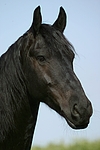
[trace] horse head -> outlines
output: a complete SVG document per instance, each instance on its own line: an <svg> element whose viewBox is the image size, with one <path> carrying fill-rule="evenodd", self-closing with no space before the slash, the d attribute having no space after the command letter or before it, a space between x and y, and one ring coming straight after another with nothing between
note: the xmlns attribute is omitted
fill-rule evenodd
<svg viewBox="0 0 100 150"><path fill-rule="evenodd" d="M27 86L28 92L31 98L31 109L33 109L33 107L34 101L43 102L62 116L63 116L70 126L75 129L82 129L87 127L89 123L90 118L92 114L92 107L91 103L87 97L85 93L79 80L75 74L73 68L73 61L75 56L75 52L73 47L63 34L64 30L66 26L66 14L63 8L61 7L60 6L60 11L57 19L54 23L53 25L43 24L42 23L42 18L40 10L40 7L37 7L34 12L33 20L32 25L25 35L27 37L28 35L28 39L26 42L26 46L21 54L21 57L23 57L22 65L24 74L27 82Z"/></svg>

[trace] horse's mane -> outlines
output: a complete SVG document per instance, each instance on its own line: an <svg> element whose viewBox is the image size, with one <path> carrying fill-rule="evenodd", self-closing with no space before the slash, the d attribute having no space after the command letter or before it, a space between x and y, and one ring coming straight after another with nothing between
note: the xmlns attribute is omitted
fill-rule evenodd
<svg viewBox="0 0 100 150"><path fill-rule="evenodd" d="M19 109L21 109L22 104L21 103L23 102L23 105L25 105L25 100L20 102L20 99L24 99L26 94L25 95L26 89L25 84L23 79L23 75L21 67L20 58L20 54L19 43L21 43L23 39L23 37L20 37L15 43L10 46L6 53L3 54L0 58L0 107L2 108L0 112L0 122L2 123L1 126L0 135L0 139L3 140L3 138L7 132L8 131L13 129L14 127L14 123L15 123L13 119L14 116L13 116L15 112Z"/></svg>
<svg viewBox="0 0 100 150"><path fill-rule="evenodd" d="M53 27L53 26L45 24L42 24L40 28L40 33L43 37L45 41L46 44L47 42L48 47L53 51L55 50L56 52L61 49L61 51L63 51L68 57L73 54L73 55L75 54L75 50L72 44L66 39L64 35Z"/></svg>

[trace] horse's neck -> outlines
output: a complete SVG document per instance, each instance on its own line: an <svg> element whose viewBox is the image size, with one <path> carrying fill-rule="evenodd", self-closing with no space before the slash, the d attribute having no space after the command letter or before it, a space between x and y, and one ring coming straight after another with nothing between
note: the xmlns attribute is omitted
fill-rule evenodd
<svg viewBox="0 0 100 150"><path fill-rule="evenodd" d="M12 118L13 115L13 121L9 122L9 118L5 118L5 115L8 115L6 114L1 116L0 117L4 118L0 121L0 133L1 131L0 136L0 150L5 150L3 149L12 150L22 150L20 149L26 150L30 150L31 145L32 141L32 139L34 132L36 122L38 111L38 109L39 105L35 104L34 107L35 109L33 110L34 114L34 118L31 114L30 108L28 102L27 104L27 108L26 106L22 108L24 110L16 111L14 115L13 113L12 116L9 116L9 113L8 116Z"/></svg>
<svg viewBox="0 0 100 150"><path fill-rule="evenodd" d="M29 97L27 94L26 88L24 82L19 64L18 59L17 57L10 57L10 53L6 54L1 58L0 59L0 150L8 149L9 150L19 150L23 149L26 150L30 149L30 146L32 141L32 137L34 130L36 122L39 104L38 102L33 103L33 110L32 114L31 111L29 103L30 98ZM15 59L16 63L12 61ZM34 114L34 116L31 115Z"/></svg>

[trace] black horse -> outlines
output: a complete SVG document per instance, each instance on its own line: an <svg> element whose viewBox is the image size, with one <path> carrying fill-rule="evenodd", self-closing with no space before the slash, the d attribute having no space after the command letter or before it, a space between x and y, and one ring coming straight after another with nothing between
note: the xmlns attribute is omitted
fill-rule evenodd
<svg viewBox="0 0 100 150"><path fill-rule="evenodd" d="M64 37L63 32L65 28L66 24L66 14L62 6L60 9L59 15L57 19L53 25L41 24L42 20L40 11L40 7L37 7L34 12L33 23L29 30L22 36L12 45L10 47L7 52L0 57L0 150L29 150L31 146L32 138L34 131L40 102L44 102L51 108L64 117L70 126L75 129L82 129L87 127L89 122L90 117L92 114L92 107L90 102L86 96L80 82L76 76L73 70L73 60L75 56L74 48L73 47L68 40Z"/></svg>

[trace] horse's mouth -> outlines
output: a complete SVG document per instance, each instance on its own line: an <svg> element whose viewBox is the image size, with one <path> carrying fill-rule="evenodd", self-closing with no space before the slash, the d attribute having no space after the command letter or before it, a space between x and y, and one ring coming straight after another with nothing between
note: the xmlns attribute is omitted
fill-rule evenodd
<svg viewBox="0 0 100 150"><path fill-rule="evenodd" d="M79 125L76 125L70 121L71 120L66 119L67 122L70 127L74 129L85 129L88 125L88 123Z"/></svg>
<svg viewBox="0 0 100 150"><path fill-rule="evenodd" d="M65 119L70 127L74 129L84 129L88 126L89 122L89 121L84 122L80 123L78 122L74 123L74 121L72 122L65 114L64 112L62 116L65 118Z"/></svg>

